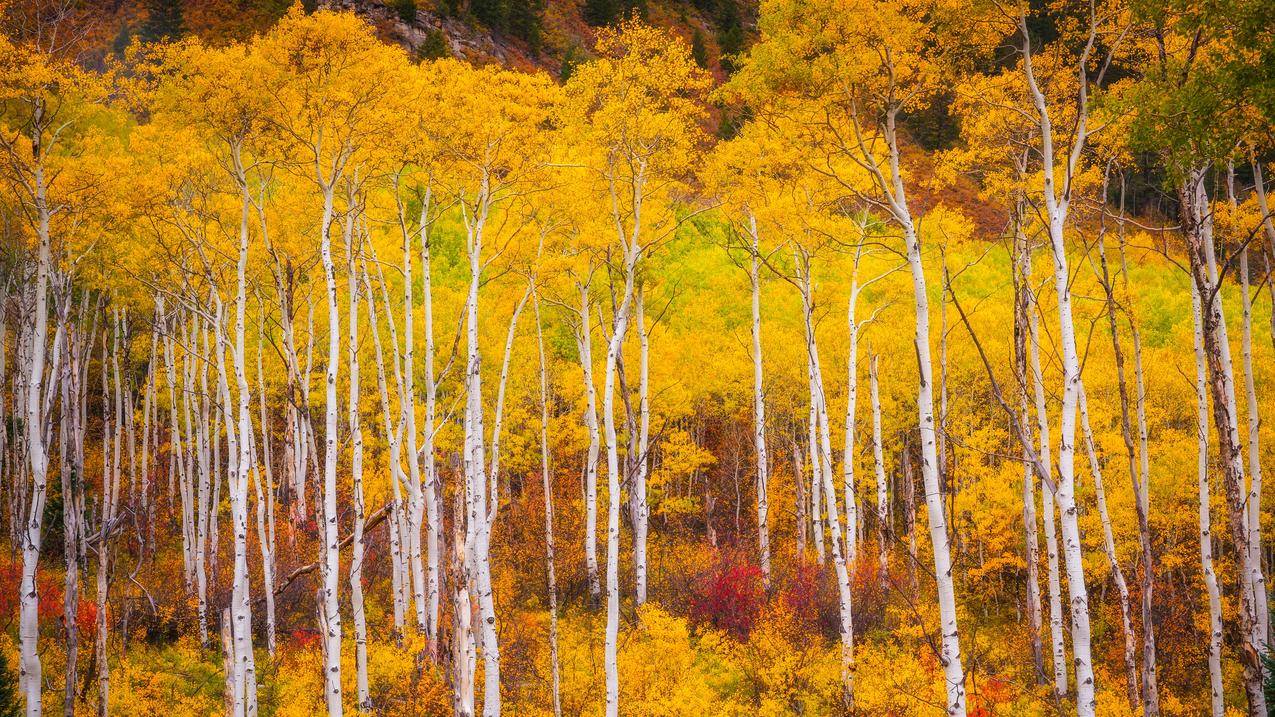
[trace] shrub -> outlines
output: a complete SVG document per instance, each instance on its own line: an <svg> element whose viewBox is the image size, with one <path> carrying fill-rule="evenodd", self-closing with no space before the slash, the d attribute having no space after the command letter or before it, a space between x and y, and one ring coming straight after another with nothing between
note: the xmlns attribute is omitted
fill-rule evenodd
<svg viewBox="0 0 1275 717"><path fill-rule="evenodd" d="M711 625L741 639L746 638L753 627L765 601L760 569L754 564L741 561L726 561L720 566L712 570L697 581L691 603L691 617L694 622Z"/></svg>

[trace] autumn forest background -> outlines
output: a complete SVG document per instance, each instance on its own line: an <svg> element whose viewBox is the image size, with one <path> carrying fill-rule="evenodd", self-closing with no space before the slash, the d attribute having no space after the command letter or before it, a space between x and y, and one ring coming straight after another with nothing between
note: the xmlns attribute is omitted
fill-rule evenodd
<svg viewBox="0 0 1275 717"><path fill-rule="evenodd" d="M1262 471L1271 465L1275 403L1275 218L1267 194L1275 149L1275 13L1263 0L300 0L0 0L0 715L1052 715L1275 715L1275 658L1266 573L1274 559Z"/></svg>

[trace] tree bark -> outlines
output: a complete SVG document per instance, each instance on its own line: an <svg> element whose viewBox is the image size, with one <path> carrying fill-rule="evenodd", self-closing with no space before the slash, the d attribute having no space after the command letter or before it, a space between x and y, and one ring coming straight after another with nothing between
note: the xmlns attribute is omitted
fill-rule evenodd
<svg viewBox="0 0 1275 717"><path fill-rule="evenodd" d="M1209 609L1209 640L1207 649L1210 680L1210 704L1212 717L1221 717L1225 714L1223 677L1221 659L1223 640L1223 626L1220 591L1213 561L1208 449L1209 406L1207 391L1208 378L1204 346L1202 304L1198 287L1192 280L1193 318L1195 346L1197 420L1199 520L1201 565L1204 578Z"/></svg>

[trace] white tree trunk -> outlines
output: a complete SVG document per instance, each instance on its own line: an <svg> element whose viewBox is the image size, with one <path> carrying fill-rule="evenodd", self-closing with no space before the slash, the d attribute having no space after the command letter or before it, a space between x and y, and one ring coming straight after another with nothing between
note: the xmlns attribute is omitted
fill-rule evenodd
<svg viewBox="0 0 1275 717"><path fill-rule="evenodd" d="M853 571L857 558L860 514L856 492L854 463L857 433L856 413L858 393L858 344L861 326L856 317L857 304L861 288L858 269L862 251L860 246L856 251L847 312L847 320L849 332L847 370L847 404L846 408L843 459L843 479L844 501L846 509L845 542L847 546L847 561Z"/></svg>
<svg viewBox="0 0 1275 717"><path fill-rule="evenodd" d="M46 186L42 156L36 156L35 173L38 250L36 262L33 309L28 344L30 348L27 365L20 368L25 372L25 395L22 402L30 485L29 506L24 517L21 547L23 558L20 588L19 648L20 656L20 685L25 699L28 717L37 717L42 714L41 698L42 676L38 645L39 633L37 571L40 551L43 516L46 498L49 457L44 438L46 418L42 401L44 389L48 334L48 289L52 267L50 229L50 211L45 194ZM39 155L38 134L35 153Z"/></svg>
<svg viewBox="0 0 1275 717"><path fill-rule="evenodd" d="M1062 701L1068 694L1069 682L1064 634L1064 619L1062 607L1060 570L1056 521L1057 493L1047 484L1042 493L1044 516L1044 525L1048 570L1048 581L1051 645L1054 673L1054 693L1057 700ZM1039 443L1038 452L1042 465L1052 466L1052 440L1041 365L1037 308L1032 300L1034 308L1029 308L1030 357Z"/></svg>
<svg viewBox="0 0 1275 717"><path fill-rule="evenodd" d="M835 486L834 488L830 470L822 473L824 493L834 566L837 583L840 626L842 689L843 705L847 714L855 714L855 679L854 634L850 581L846 558L842 550L842 541L838 536L843 535L839 521ZM830 457L825 457L825 461L830 462Z"/></svg>
<svg viewBox="0 0 1275 717"><path fill-rule="evenodd" d="M256 517L259 546L262 558L263 592L266 611L266 638L269 655L274 658L277 647L276 624L276 611L274 591L275 577L275 558L276 552L274 506L275 485L273 476L272 455L262 357L264 337L259 337L257 357L257 374L260 420L261 450L261 471L253 473L256 498ZM265 476L264 491L259 477L263 471Z"/></svg>
<svg viewBox="0 0 1275 717"><path fill-rule="evenodd" d="M534 306L536 315L537 345L539 356L541 400L540 434L542 488L544 494L546 569L550 624L549 629L550 657L552 680L552 696L554 717L562 717L558 639L558 600L555 565L553 486L550 465L549 430L549 383L547 361L544 347L543 332L538 297Z"/></svg>
<svg viewBox="0 0 1275 717"><path fill-rule="evenodd" d="M580 323L577 340L586 398L584 421L589 437L585 466L585 544L584 548L586 568L591 598L595 604L601 599L601 582L599 574L597 551L597 473L601 440L597 407L597 402L593 371L591 330L592 326L588 281L579 283L580 299Z"/></svg>
<svg viewBox="0 0 1275 717"><path fill-rule="evenodd" d="M356 653L356 705L359 710L371 710L367 665L367 621L364 603L363 578L365 508L363 478L363 438L359 412L360 390L360 370L358 356L358 326L359 284L356 273L354 228L355 214L359 208L352 190L344 223L344 235L347 254L347 290L349 303L347 357L349 376L348 423L351 439L351 473L354 520L349 578Z"/></svg>
<svg viewBox="0 0 1275 717"><path fill-rule="evenodd" d="M876 479L878 559L881 585L884 587L888 582L890 545L891 539L890 522L889 485L885 469L882 440L882 424L879 394L878 357L873 354L870 365L870 389L872 412L874 466Z"/></svg>
<svg viewBox="0 0 1275 717"><path fill-rule="evenodd" d="M921 464L940 611L941 655L946 681L948 715L963 717L966 713L965 675L961 657L949 536L944 513L938 475L933 392L933 372L930 351L929 302L919 240L906 201L902 176L899 170L899 153L894 126L894 113L888 116L888 141L896 220L902 225L912 282L915 311L914 345L918 361L919 377L917 408L919 433L921 440Z"/></svg>
<svg viewBox="0 0 1275 717"><path fill-rule="evenodd" d="M761 332L760 295L760 248L755 216L749 215L749 228L752 240L749 277L751 290L753 383L754 423L753 433L756 464L757 525L760 568L765 591L769 593L771 589L771 563L768 521L768 486L769 470L765 428L765 404L763 378L763 364Z"/></svg>
<svg viewBox="0 0 1275 717"><path fill-rule="evenodd" d="M1254 377L1252 351L1252 298L1250 292L1249 250L1246 243L1240 250L1238 270L1241 296L1241 358L1244 377L1248 434L1247 463L1250 481L1246 503L1250 560L1260 566L1262 558L1261 521L1260 517L1263 481L1260 446L1260 415ZM1269 636L1269 611L1264 573L1259 572L1254 578L1253 590L1257 615L1254 640L1260 644L1266 644ZM1233 167L1228 166L1227 185L1229 202L1234 210L1239 211L1233 189ZM1272 220L1264 214L1264 225Z"/></svg>
<svg viewBox="0 0 1275 717"><path fill-rule="evenodd" d="M341 677L341 619L339 607L339 537L337 509L338 412L337 377L339 369L341 336L336 279L331 247L330 226L333 220L333 190L330 185L323 187L324 203L320 229L320 252L326 287L328 318L328 347L325 372L325 403L322 524L322 567L323 585L320 592L324 651L325 700L328 717L338 717L343 713Z"/></svg>
<svg viewBox="0 0 1275 717"><path fill-rule="evenodd" d="M1103 476L1093 433L1090 425L1086 392L1082 386L1079 398L1079 411L1082 429L1094 484L1095 498L1103 531L1103 546L1112 574L1120 604L1124 645L1124 655L1128 684L1128 695L1131 709L1138 709L1138 677L1135 638L1132 623L1129 590L1116 553L1112 526L1107 506Z"/></svg>
<svg viewBox="0 0 1275 717"><path fill-rule="evenodd" d="M1259 717L1266 713L1266 701L1262 686L1264 674L1259 658L1264 645L1257 632L1260 624L1254 587L1264 583L1260 561L1254 560L1256 554L1248 548L1250 537L1246 505L1247 493L1244 459L1241 448L1234 375L1215 252L1211 212L1204 184L1205 172L1201 167L1191 170L1179 188L1179 198L1192 275L1203 298L1204 342L1210 377L1211 402L1224 472L1231 535L1240 556L1240 629L1246 640L1240 652L1250 717Z"/></svg>
<svg viewBox="0 0 1275 717"><path fill-rule="evenodd" d="M424 623L431 654L437 658L439 636L441 573L441 509L442 493L435 456L436 412L437 383L435 379L432 274L430 226L431 193L427 189L422 203L419 221L419 232L422 266L422 290L424 347L425 417L426 428L419 454L414 447L416 433L414 410L408 411L410 433L409 454L413 468L423 459L424 481L412 473L415 489L410 524L409 545L413 546L410 557L413 574L419 576L422 570L422 558L420 548L420 522L425 519L425 550ZM410 312L410 259L405 258L406 275L409 279L405 288L406 308ZM410 384L411 364L409 360L405 378L408 383L408 407L412 406L415 396ZM409 354L414 339L409 325L405 341ZM409 253L405 243L404 254Z"/></svg>
<svg viewBox="0 0 1275 717"><path fill-rule="evenodd" d="M1211 717L1222 717L1225 712L1223 679L1221 657L1223 638L1223 624L1219 585L1213 564L1208 449L1209 405L1207 393L1207 374L1203 334L1202 304L1198 288L1193 279L1192 288L1196 375L1199 519L1201 565L1205 583L1209 609L1209 641L1207 649L1210 680L1210 695Z"/></svg>
<svg viewBox="0 0 1275 717"><path fill-rule="evenodd" d="M939 658L944 670L947 714L954 717L964 717L967 711L965 677L960 651L959 629L957 623L955 588L952 571L951 548L939 480L933 391L934 387L930 342L929 299L919 240L908 204L900 162L896 123L899 107L893 106L887 111L881 128L888 152L889 177L874 168L873 175L895 221L901 227L912 282L915 317L914 347L917 359L919 376L917 403L921 466L931 543L934 557L937 594L939 604L941 641ZM878 160L868 157L869 164L875 168Z"/></svg>
<svg viewBox="0 0 1275 717"><path fill-rule="evenodd" d="M639 288L636 295L636 326L639 342L639 417L638 440L636 447L636 469L633 475L633 555L635 575L635 603L642 606L647 600L647 544L649 528L649 512L646 483L649 463L648 458L649 432L649 334L645 322L644 291Z"/></svg>
<svg viewBox="0 0 1275 717"><path fill-rule="evenodd" d="M619 681L617 660L620 604L619 584L620 512L620 473L614 405L614 398L617 364L627 330L634 293L636 266L641 251L635 236L631 241L624 241L624 287L609 340L604 379L603 402L603 417L607 455L608 479L608 514L606 579L607 605L605 643L606 717L617 717L619 709Z"/></svg>
<svg viewBox="0 0 1275 717"><path fill-rule="evenodd" d="M490 535L499 500L496 490L499 444L500 411L497 412L493 434L491 473L487 469L479 339L479 288L481 284L483 235L490 198L487 185L484 181L472 220L467 220L467 249L470 273L465 312L467 354L465 383L466 393L464 444L465 454L466 547L470 588L476 599L479 614L478 627L484 664L484 716L493 717L501 713L499 648L490 571Z"/></svg>
<svg viewBox="0 0 1275 717"><path fill-rule="evenodd" d="M1087 79L1085 61L1080 60L1079 105L1073 142L1065 167L1066 175L1061 191L1055 184L1055 155L1052 124L1045 99L1035 81L1025 17L1020 22L1025 42L1024 70L1037 116L1040 141L1039 153L1043 160L1043 189L1054 272L1054 285L1057 296L1063 377L1063 388L1057 459L1058 480L1055 496L1061 520L1062 547L1068 580L1076 686L1077 717L1092 717L1096 708L1088 598L1083 569L1081 544L1075 495L1074 467L1076 414L1081 378L1075 330L1072 314L1070 280L1064 233L1069 208L1071 184L1087 135Z"/></svg>
<svg viewBox="0 0 1275 717"><path fill-rule="evenodd" d="M396 642L401 642L411 580L407 564L406 546L411 542L406 535L408 520L403 504L401 485L404 479L401 464L401 443L403 423L392 418L384 357L377 314L375 297L365 262L363 268L363 283L368 297L367 304L375 354L378 386L388 458L388 468L392 493L389 535L392 565L391 574L393 605L394 635ZM391 307L388 292L381 283L388 321L392 325ZM401 387L402 381L398 371L395 376ZM396 335L393 344L397 346ZM437 660L437 654L430 655Z"/></svg>

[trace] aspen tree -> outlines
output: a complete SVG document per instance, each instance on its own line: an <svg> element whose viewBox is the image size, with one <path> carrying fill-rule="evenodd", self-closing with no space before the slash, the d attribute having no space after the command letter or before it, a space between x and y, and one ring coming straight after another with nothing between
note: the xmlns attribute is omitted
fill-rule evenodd
<svg viewBox="0 0 1275 717"><path fill-rule="evenodd" d="M1208 665L1210 678L1210 707L1212 717L1221 717L1224 713L1224 687L1221 660L1223 637L1223 627L1220 591L1213 560L1211 513L1211 491L1209 477L1208 445L1209 401L1207 391L1208 377L1203 336L1202 302L1198 288L1192 281L1192 300L1196 375L1195 384L1197 408L1198 482L1200 555L1209 609Z"/></svg>
<svg viewBox="0 0 1275 717"><path fill-rule="evenodd" d="M1048 572L1047 578L1050 622L1051 650L1053 661L1055 698L1061 702L1069 693L1069 680L1064 632L1064 618L1062 610L1061 585L1057 531L1057 494L1053 487L1046 485L1042 495L1043 520ZM1052 466L1052 439L1041 362L1038 322L1039 305L1033 291L1031 295L1032 308L1028 317L1030 357L1039 456L1042 464ZM1030 277L1030 265L1027 270Z"/></svg>
<svg viewBox="0 0 1275 717"><path fill-rule="evenodd" d="M1054 272L1054 287L1058 307L1063 383L1057 462L1058 476L1056 499L1060 517L1062 550L1067 573L1078 714L1082 717L1093 715L1096 705L1088 596L1083 568L1075 493L1075 429L1078 398L1081 389L1080 363L1072 309L1070 279L1065 232L1074 184L1090 129L1088 125L1089 59L1104 20L1091 10L1086 29L1087 39L1075 63L1077 79L1075 126L1070 146L1063 150L1061 186L1057 183L1055 166L1058 162L1050 104L1040 87L1033 62L1033 53L1026 15L1021 15L1018 20L1022 43L1022 68L1038 125L1039 153L1042 169L1043 193ZM1146 705L1150 711L1157 702L1153 695L1154 681L1152 677ZM1154 658L1149 662L1153 671Z"/></svg>
<svg viewBox="0 0 1275 717"><path fill-rule="evenodd" d="M889 547L894 537L890 528L891 524L889 494L889 486L885 468L882 443L882 427L878 372L878 356L874 354L871 359L869 372L873 436L872 445L876 483L876 513L879 569L881 582L883 587L889 579Z"/></svg>
<svg viewBox="0 0 1275 717"><path fill-rule="evenodd" d="M540 309L539 296L533 298L536 321L536 331L540 373L540 424L541 468L544 497L546 568L550 624L549 633L553 707L555 717L562 716L558 637L558 597L555 567L554 518L553 489L550 462L549 431L549 380Z"/></svg>
<svg viewBox="0 0 1275 717"><path fill-rule="evenodd" d="M297 5L256 45L262 62L280 76L270 78L275 88L268 120L271 128L300 159L301 176L308 176L323 202L317 228L328 318L325 384L321 511L323 588L320 592L324 650L325 700L329 717L343 714L340 660L342 633L339 605L339 533L337 521L338 403L337 388L342 332L331 231L335 216L335 192L356 166L360 156L386 135L394 97L380 89L403 71L406 62L401 51L380 44L366 25L353 16L321 11L307 16Z"/></svg>
<svg viewBox="0 0 1275 717"><path fill-rule="evenodd" d="M916 317L914 343L919 375L917 403L921 466L940 610L940 660L945 670L947 714L966 714L965 672L961 658L949 533L939 484L928 293L919 237L906 190L897 127L900 113L923 104L932 95L948 62L938 56L942 48L959 46L961 27L970 27L966 16L956 26L950 7L930 2L904 7L884 7L874 3L772 3L763 6L761 25L767 29L733 82L742 96L754 96L759 104L804 107L813 119L809 131L848 163L838 171L836 163L816 162L839 179L852 196L884 212L902 233L911 276ZM955 43L941 43L931 39L939 31L950 31Z"/></svg>
<svg viewBox="0 0 1275 717"><path fill-rule="evenodd" d="M30 271L23 290L25 310L20 329L14 408L22 417L21 472L14 475L14 533L22 553L18 608L19 684L29 717L41 715L42 669L38 646L39 634L37 567L42 546L43 520L48 491L50 406L56 387L65 320L57 319L50 336L50 290L60 274L59 258L68 253L64 244L54 247L54 232L65 227L77 213L75 196L64 191L63 150L86 109L85 99L98 94L97 82L58 52L67 49L44 39L56 36L63 14L55 14L51 20L36 15L34 27L15 25L0 36L0 104L0 154L5 160L1 177L15 206L20 208L32 243L29 253L23 240L22 262ZM17 35L24 31L33 31L34 37Z"/></svg>
<svg viewBox="0 0 1275 717"><path fill-rule="evenodd" d="M584 165L602 196L609 197L615 236L615 259L622 286L609 334L602 397L602 414L608 466L607 595L605 655L606 715L613 717L619 713L619 680L617 657L619 624L620 470L614 411L615 372L633 309L638 264L643 255L675 229L679 220L669 210L666 191L688 169L698 133L697 122L703 111L698 100L707 87L707 77L695 66L686 47L663 32L630 19L615 29L599 32L598 59L577 69L566 86L563 122L581 133Z"/></svg>
<svg viewBox="0 0 1275 717"><path fill-rule="evenodd" d="M1206 177L1211 167L1231 157L1248 127L1243 105L1223 97L1247 80L1230 74L1232 68L1243 68L1244 61L1230 62L1242 49L1243 35L1226 31L1253 9L1240 2L1199 8L1173 5L1161 7L1135 6L1138 29L1153 29L1140 47L1147 55L1145 72L1125 90L1124 105L1130 108L1133 121L1128 137L1131 148L1155 153L1176 196L1187 267L1201 298L1202 334L1213 423L1217 437L1230 536L1238 556L1240 659L1249 715L1258 716L1268 710L1262 685L1266 674L1260 659L1266 638L1256 587L1266 584L1258 551L1252 549L1247 499L1249 484L1241 441L1235 379L1219 266L1229 257L1218 257ZM1190 112L1182 113L1183 98L1192 98Z"/></svg>

